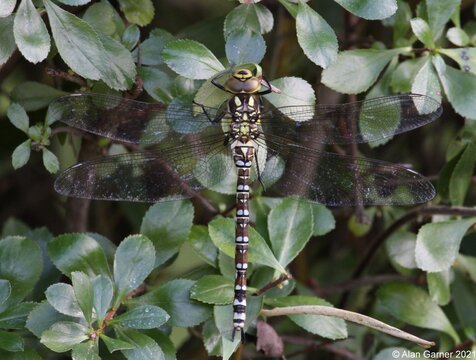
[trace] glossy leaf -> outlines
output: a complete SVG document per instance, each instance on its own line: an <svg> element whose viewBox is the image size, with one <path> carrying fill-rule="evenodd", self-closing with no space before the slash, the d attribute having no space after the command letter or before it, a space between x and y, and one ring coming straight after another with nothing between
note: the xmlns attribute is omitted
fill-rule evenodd
<svg viewBox="0 0 476 360"><path fill-rule="evenodd" d="M45 300L39 304L29 313L26 324L27 329L33 333L36 337L40 338L43 332L49 328L54 324L58 322L65 321L71 321L76 319L62 314L57 311Z"/></svg>
<svg viewBox="0 0 476 360"><path fill-rule="evenodd" d="M257 63L260 63L264 56L266 49L266 45L264 39L258 32L252 31L246 28L242 28L231 32L228 35L225 48L228 61L232 64Z"/></svg>
<svg viewBox="0 0 476 360"><path fill-rule="evenodd" d="M414 79L416 75L424 63L425 59L423 58L418 58L414 59L411 59L401 62L392 73L391 78L390 86L394 92L400 92L407 93L411 91L411 86ZM397 119L397 123L399 123L399 119Z"/></svg>
<svg viewBox="0 0 476 360"><path fill-rule="evenodd" d="M447 305L451 300L450 288L451 276L450 270L446 270L439 272L431 272L427 273L427 277L428 287L429 293L432 300L441 306Z"/></svg>
<svg viewBox="0 0 476 360"><path fill-rule="evenodd" d="M449 57L457 63L463 71L472 73L476 75L476 48L472 47L466 47L468 48L446 49L441 49L439 52Z"/></svg>
<svg viewBox="0 0 476 360"><path fill-rule="evenodd" d="M6 310L0 313L0 328L7 329L16 329L23 330L28 316L31 311L35 308L37 304L32 302L24 302L13 305Z"/></svg>
<svg viewBox="0 0 476 360"><path fill-rule="evenodd" d="M92 1L93 0L57 0L60 2L66 5L75 6L79 6L84 5Z"/></svg>
<svg viewBox="0 0 476 360"><path fill-rule="evenodd" d="M234 285L232 281L220 275L209 275L203 277L197 281L191 289L190 297L194 299L208 304L221 305L227 304L232 301L234 293Z"/></svg>
<svg viewBox="0 0 476 360"><path fill-rule="evenodd" d="M213 53L202 44L193 40L184 40L186 39L173 41L167 44L162 52L162 57L167 65L178 74L191 79L207 79L219 72L224 70L223 66L213 54Z"/></svg>
<svg viewBox="0 0 476 360"><path fill-rule="evenodd" d="M429 58L423 65L418 72L414 78L411 88L411 92L417 94L423 94L428 96L440 102L442 96L441 92L441 88L436 72L433 66L431 58Z"/></svg>
<svg viewBox="0 0 476 360"><path fill-rule="evenodd" d="M152 20L154 16L154 6L151 0L119 0L119 2L121 9L124 13L128 22L141 26L145 26L149 24Z"/></svg>
<svg viewBox="0 0 476 360"><path fill-rule="evenodd" d="M126 327L138 329L151 329L160 327L168 321L170 317L164 310L157 306L151 305L139 305L114 318L107 323L113 325L118 325L122 327Z"/></svg>
<svg viewBox="0 0 476 360"><path fill-rule="evenodd" d="M476 118L476 104L473 100L472 94L476 93L476 76L471 73L460 71L446 65L439 56L435 56L433 60L435 67L448 99L457 113L465 117L471 118Z"/></svg>
<svg viewBox="0 0 476 360"><path fill-rule="evenodd" d="M287 106L314 105L316 100L314 91L311 85L303 79L295 77L284 77L271 81L272 85L281 90L280 94L272 93L264 97L276 107Z"/></svg>
<svg viewBox="0 0 476 360"><path fill-rule="evenodd" d="M303 2L299 2L298 6L298 10L296 18L296 28L298 41L306 56L317 65L326 68L330 65L335 62L337 55L338 47L337 38L335 32L323 18L309 6Z"/></svg>
<svg viewBox="0 0 476 360"><path fill-rule="evenodd" d="M472 180L472 175L476 160L476 146L471 143L468 143L455 165L449 181L449 199L453 205L462 205Z"/></svg>
<svg viewBox="0 0 476 360"><path fill-rule="evenodd" d="M466 271L473 282L476 282L476 257L459 254L457 258L457 261L460 265Z"/></svg>
<svg viewBox="0 0 476 360"><path fill-rule="evenodd" d="M455 343L459 343L460 339L443 311L436 303L432 301L427 293L422 289L410 284L400 283L388 283L379 288L377 295L382 306L394 317L411 325L443 332L452 337Z"/></svg>
<svg viewBox="0 0 476 360"><path fill-rule="evenodd" d="M430 48L434 48L435 46L433 39L433 34L428 24L424 19L419 18L415 18L410 21L411 27L413 32L416 36L426 47Z"/></svg>
<svg viewBox="0 0 476 360"><path fill-rule="evenodd" d="M303 314L304 315L292 315L288 316L293 322L311 333L330 339L343 339L347 337L347 328L344 320L327 316ZM308 305L332 306L333 305L324 300L316 297L297 295L282 298L272 299L267 299L266 304L277 307L297 306Z"/></svg>
<svg viewBox="0 0 476 360"><path fill-rule="evenodd" d="M50 102L57 98L66 94L67 93L42 83L30 81L26 81L21 83L14 88L11 94L13 100L20 105L27 111L35 111L48 106Z"/></svg>
<svg viewBox="0 0 476 360"><path fill-rule="evenodd" d="M205 226L197 225L193 225L191 231L189 238L189 242L195 251L205 262L214 267L218 266L217 265L218 250L214 245L208 233L208 228Z"/></svg>
<svg viewBox="0 0 476 360"><path fill-rule="evenodd" d="M13 30L14 17L12 15L7 17L0 17L0 32L2 35L0 38L0 65L2 65L7 62L7 61L13 53L15 51L16 47Z"/></svg>
<svg viewBox="0 0 476 360"><path fill-rule="evenodd" d="M19 334L11 332L0 330L0 349L3 349L8 351L13 352L23 351L24 347L22 338Z"/></svg>
<svg viewBox="0 0 476 360"><path fill-rule="evenodd" d="M312 211L313 215L313 229L312 236L321 236L326 234L335 229L335 220L332 212L323 205L319 204L311 204Z"/></svg>
<svg viewBox="0 0 476 360"><path fill-rule="evenodd" d="M391 261L395 263L404 268L411 269L417 268L415 257L416 234L410 232L404 231L399 231L391 235L387 240L385 244L386 251Z"/></svg>
<svg viewBox="0 0 476 360"><path fill-rule="evenodd" d="M109 352L112 353L115 351L122 350L133 349L134 347L135 346L125 341L118 339L109 337L101 333L100 337L101 339L105 344Z"/></svg>
<svg viewBox="0 0 476 360"><path fill-rule="evenodd" d="M121 349L121 351L125 357L129 360L149 359L152 360L165 360L165 357L159 345L150 337L135 330L131 329L121 329L116 331L120 339L134 346L132 349L124 350L126 349Z"/></svg>
<svg viewBox="0 0 476 360"><path fill-rule="evenodd" d="M468 45L470 41L469 36L465 33L463 29L456 27L454 27L447 30L446 36L450 42L451 41L454 44L458 46L466 46Z"/></svg>
<svg viewBox="0 0 476 360"><path fill-rule="evenodd" d="M158 203L150 207L142 220L140 232L151 240L156 250L155 267L159 266L168 260L177 253L179 249L189 236L193 221L194 212L192 204L188 199L181 201L174 201Z"/></svg>
<svg viewBox="0 0 476 360"><path fill-rule="evenodd" d="M63 234L51 240L48 244L48 254L55 265L61 272L69 277L71 272L76 271L81 271L85 273L89 276L103 275L107 276L111 274L104 251L95 239L86 234L81 234L73 233L71 234Z"/></svg>
<svg viewBox="0 0 476 360"><path fill-rule="evenodd" d="M338 3L348 11L359 17L370 20L384 19L389 17L393 15L397 10L397 4L396 0L387 0L379 1L377 5L374 1L370 0L334 0Z"/></svg>
<svg viewBox="0 0 476 360"><path fill-rule="evenodd" d="M307 243L312 235L313 228L313 212L310 204L290 198L283 200L280 204L271 210L268 217L268 228L270 240L273 251L281 265L285 267L298 255Z"/></svg>
<svg viewBox="0 0 476 360"><path fill-rule="evenodd" d="M200 303L194 300L190 299L190 291L195 282L191 280L181 279L177 279L168 282L142 296L139 302L146 304L155 305L166 311L170 316L169 325L181 327L189 327L198 325L210 317L211 313L210 307Z"/></svg>
<svg viewBox="0 0 476 360"><path fill-rule="evenodd" d="M416 262L419 268L425 271L432 272L436 272L445 270L451 267L457 256L461 241L466 232L472 225L476 223L476 218L470 218L461 220L450 220L427 224L421 227L417 235L416 252Z"/></svg>
<svg viewBox="0 0 476 360"><path fill-rule="evenodd" d="M124 46L129 50L131 50L136 47L140 39L140 30L138 26L136 25L129 25L125 30L122 36L121 41Z"/></svg>
<svg viewBox="0 0 476 360"><path fill-rule="evenodd" d="M24 166L29 160L31 153L31 139L28 139L16 147L12 154L12 165L14 169L18 169Z"/></svg>
<svg viewBox="0 0 476 360"><path fill-rule="evenodd" d="M132 235L124 239L118 247L114 259L114 279L117 290L115 306L131 291L139 287L154 268L155 258L155 249L153 244L146 236L140 235Z"/></svg>
<svg viewBox="0 0 476 360"><path fill-rule="evenodd" d="M54 154L46 148L42 148L42 155L43 163L46 169L52 174L54 174L58 172L59 168L59 163L58 159L55 154Z"/></svg>
<svg viewBox="0 0 476 360"><path fill-rule="evenodd" d="M42 270L42 257L40 248L34 241L20 236L9 236L0 240L0 279L5 279L9 281L11 285L11 292L9 298L0 305L0 313L12 305L17 303L24 299L32 290L39 278Z"/></svg>
<svg viewBox="0 0 476 360"><path fill-rule="evenodd" d="M77 300L79 306L88 324L91 325L92 321L92 317L93 305L94 298L93 287L90 279L87 275L82 272L77 271L71 273L71 278L73 286L74 293Z"/></svg>
<svg viewBox="0 0 476 360"><path fill-rule="evenodd" d="M8 118L12 125L13 125L17 128L25 133L27 133L29 128L29 119L27 114L25 110L20 104L16 103L12 103L8 108L7 113Z"/></svg>
<svg viewBox="0 0 476 360"><path fill-rule="evenodd" d="M20 4L17 10L14 21L14 35L17 46L24 57L29 61L35 64L45 59L49 53L50 47L50 37L42 18L41 18L31 0L21 0Z"/></svg>
<svg viewBox="0 0 476 360"><path fill-rule="evenodd" d="M11 293L11 285L9 281L4 279L0 279L0 305L4 303L7 300Z"/></svg>
<svg viewBox="0 0 476 360"><path fill-rule="evenodd" d="M101 360L101 357L99 357L99 349L97 343L98 342L94 340L90 340L73 346L71 356L73 360Z"/></svg>
<svg viewBox="0 0 476 360"><path fill-rule="evenodd" d="M113 286L112 282L109 277L103 275L99 275L94 279L92 283L93 291L93 305L96 312L96 315L100 323L101 323L110 308L113 297Z"/></svg>
<svg viewBox="0 0 476 360"><path fill-rule="evenodd" d="M162 56L162 52L165 46L174 40L173 35L166 31L162 29L157 28L153 29L149 35L148 39L141 43L141 63L144 65L160 65L164 63ZM134 55L137 61L138 54L138 50L134 50Z"/></svg>
<svg viewBox="0 0 476 360"><path fill-rule="evenodd" d="M428 22L431 29L433 33L434 38L440 37L445 25L460 4L462 0L426 0L426 5L428 16Z"/></svg>
<svg viewBox="0 0 476 360"><path fill-rule="evenodd" d="M89 338L87 334L88 330L84 325L72 322L65 321L63 322L58 322L53 325L41 335L41 343L50 349L56 352L64 352L72 349L74 345L78 344Z"/></svg>
<svg viewBox="0 0 476 360"><path fill-rule="evenodd" d="M110 3L106 0L100 0L102 1L93 4L87 8L82 18L85 21L93 27L96 32L99 32L117 39L123 34L125 27L123 21L118 13Z"/></svg>
<svg viewBox="0 0 476 360"><path fill-rule="evenodd" d="M361 49L357 50L344 51L338 54L336 62L323 71L321 81L327 86L336 91L348 94L356 94L367 90L375 83L381 72L392 58L402 52L402 49L381 50L371 49Z"/></svg>
<svg viewBox="0 0 476 360"><path fill-rule="evenodd" d="M55 308L55 310L65 315L76 317L83 317L83 313L77 299L76 298L74 290L72 286L68 284L61 283L57 283L52 285L46 290L45 294L49 304Z"/></svg>
<svg viewBox="0 0 476 360"><path fill-rule="evenodd" d="M3 0L0 4L0 18L3 18L9 16L13 11L15 7L17 0Z"/></svg>
<svg viewBox="0 0 476 360"><path fill-rule="evenodd" d="M217 218L209 223L209 233L212 240L215 245L228 256L233 258L235 250L235 225L233 219ZM253 263L257 263L271 267L283 273L287 272L278 261L262 237L251 227L249 229L249 241L248 260Z"/></svg>
<svg viewBox="0 0 476 360"><path fill-rule="evenodd" d="M228 14L225 19L224 26L225 39L233 32L240 29L247 29L254 32L262 34L270 32L273 26L274 19L272 13L264 6L260 4L250 5L252 4L243 4L236 7L231 11Z"/></svg>

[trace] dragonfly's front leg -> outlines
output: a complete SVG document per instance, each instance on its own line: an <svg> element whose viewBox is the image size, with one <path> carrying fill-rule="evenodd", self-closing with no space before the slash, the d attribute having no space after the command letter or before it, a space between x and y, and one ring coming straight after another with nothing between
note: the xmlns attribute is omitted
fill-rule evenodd
<svg viewBox="0 0 476 360"><path fill-rule="evenodd" d="M203 104L200 104L194 101L193 100L193 104L199 106L202 110L205 115L212 124L216 124L221 121L224 117L226 115L231 113L228 110L224 109L224 105L226 101L219 107L219 111L215 116L211 116L208 112Z"/></svg>

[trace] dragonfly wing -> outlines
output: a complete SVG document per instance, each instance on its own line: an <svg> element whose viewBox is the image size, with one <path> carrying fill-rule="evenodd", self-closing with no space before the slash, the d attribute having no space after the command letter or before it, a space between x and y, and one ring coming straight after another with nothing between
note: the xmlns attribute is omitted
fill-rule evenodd
<svg viewBox="0 0 476 360"><path fill-rule="evenodd" d="M262 113L262 125L264 133L281 137L308 147L310 143L333 144L363 143L380 141L427 124L435 120L441 115L442 109L438 101L424 95L412 94L406 94L372 99L347 104L331 105L320 104L309 106L293 106L276 108Z"/></svg>
<svg viewBox="0 0 476 360"><path fill-rule="evenodd" d="M267 165L263 171L263 178L279 179L268 189L268 193L288 196L295 195L330 206L375 205L406 205L426 202L435 196L435 189L428 179L417 173L401 166L371 159L359 158L320 151L296 145L274 143L273 139L267 138L266 144L260 142L260 147L267 147L268 157L280 160L272 162L272 166Z"/></svg>
<svg viewBox="0 0 476 360"><path fill-rule="evenodd" d="M172 134L176 133L181 134L196 133L208 127L219 128L209 120L216 116L219 109L194 107L190 103L185 104L178 101L167 105L156 103L146 103L105 94L85 93L65 96L55 100L49 105L48 114L52 121L58 120L76 128L121 142L146 145L159 143Z"/></svg>

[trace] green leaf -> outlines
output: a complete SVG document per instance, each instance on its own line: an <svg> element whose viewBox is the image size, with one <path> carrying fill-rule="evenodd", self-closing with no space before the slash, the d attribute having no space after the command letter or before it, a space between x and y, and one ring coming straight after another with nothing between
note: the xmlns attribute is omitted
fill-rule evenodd
<svg viewBox="0 0 476 360"><path fill-rule="evenodd" d="M474 289L474 285L459 273L457 272L454 274L456 275L452 285L452 297L453 301L452 304L457 315L458 323L462 328L466 336L472 340L474 340L474 332L476 329L476 311Z"/></svg>
<svg viewBox="0 0 476 360"><path fill-rule="evenodd" d="M469 37L462 28L454 27L447 30L446 37L447 37L449 41L458 46L466 46L468 45L470 41Z"/></svg>
<svg viewBox="0 0 476 360"><path fill-rule="evenodd" d="M440 56L435 56L433 62L448 99L457 113L463 116L471 119L476 118L476 102L473 101L473 94L476 93L476 76L471 73L460 71L446 65L443 61Z"/></svg>
<svg viewBox="0 0 476 360"><path fill-rule="evenodd" d="M417 235L416 252L416 262L419 268L425 271L432 272L436 272L445 270L451 267L457 256L461 241L466 232L472 225L476 223L476 218L468 218L470 219L444 221L427 224L421 227Z"/></svg>
<svg viewBox="0 0 476 360"><path fill-rule="evenodd" d="M476 75L476 48L472 47L466 47L468 48L448 49L439 49L439 52L449 57L457 63L463 71L472 73Z"/></svg>
<svg viewBox="0 0 476 360"><path fill-rule="evenodd" d="M189 242L195 251L205 262L214 267L217 267L217 263L218 251L214 245L208 233L208 229L206 226L198 225L193 225L189 237Z"/></svg>
<svg viewBox="0 0 476 360"><path fill-rule="evenodd" d="M299 2L298 7L298 12L296 18L296 28L298 41L306 56L317 65L326 68L330 65L335 62L337 55L338 47L337 38L335 32L323 18L309 6L303 2Z"/></svg>
<svg viewBox="0 0 476 360"><path fill-rule="evenodd" d="M11 285L9 281L4 279L0 279L0 305L4 303L7 300L11 293Z"/></svg>
<svg viewBox="0 0 476 360"><path fill-rule="evenodd" d="M100 2L92 4L93 5L89 6L84 14L83 19L85 21L93 27L95 31L117 39L121 37L124 31L125 27L123 21L118 13L110 3L106 0L101 0Z"/></svg>
<svg viewBox="0 0 476 360"><path fill-rule="evenodd" d="M131 23L136 24L140 26L144 26L149 24L153 20L154 14L154 6L151 0L119 0L120 6L125 15L127 20Z"/></svg>
<svg viewBox="0 0 476 360"><path fill-rule="evenodd" d="M173 41L167 44L162 52L162 57L167 65L178 74L191 79L207 79L219 72L224 70L223 66L213 54L213 53L202 44L196 41L184 39Z"/></svg>
<svg viewBox="0 0 476 360"><path fill-rule="evenodd" d="M20 104L16 103L11 103L8 109L7 114L8 117L11 123L17 128L25 133L27 133L29 128L29 119L27 114L25 110Z"/></svg>
<svg viewBox="0 0 476 360"><path fill-rule="evenodd" d="M91 341L84 342L73 346L71 355L73 360L102 360L99 356L99 351L97 341L93 340L89 340Z"/></svg>
<svg viewBox="0 0 476 360"><path fill-rule="evenodd" d="M0 18L3 18L8 16L12 13L14 9L16 4L16 0L3 0L0 4Z"/></svg>
<svg viewBox="0 0 476 360"><path fill-rule="evenodd" d="M373 20L384 19L389 17L393 15L397 10L397 4L396 0L387 0L379 1L377 5L374 1L370 0L334 0L338 3L348 11L359 17L369 20Z"/></svg>
<svg viewBox="0 0 476 360"><path fill-rule="evenodd" d="M33 240L18 236L9 236L0 240L0 279L4 279L9 281L11 285L11 292L9 298L0 305L0 313L12 305L21 301L31 292L39 278L42 270L42 255L39 247Z"/></svg>
<svg viewBox="0 0 476 360"><path fill-rule="evenodd" d="M139 69L139 73L140 77L144 80L144 88L147 92L153 99L163 103L170 103L173 97L172 94L173 81L170 78L168 74L154 67L148 67L144 66Z"/></svg>
<svg viewBox="0 0 476 360"><path fill-rule="evenodd" d="M125 30L122 36L121 41L124 46L129 50L131 50L136 47L140 40L140 30L138 26L136 25L129 25Z"/></svg>
<svg viewBox="0 0 476 360"><path fill-rule="evenodd" d="M165 333L157 329L151 330L145 330L141 332L149 336L157 342L161 349L164 354L165 360L176 360L176 355L177 351L175 348L174 344L171 340L169 336Z"/></svg>
<svg viewBox="0 0 476 360"><path fill-rule="evenodd" d="M234 293L234 286L232 281L220 275L208 275L199 279L191 289L191 298L209 304L222 305L231 303Z"/></svg>
<svg viewBox="0 0 476 360"><path fill-rule="evenodd" d="M0 349L3 349L12 352L24 351L23 338L18 334L11 332L4 331L0 330Z"/></svg>
<svg viewBox="0 0 476 360"><path fill-rule="evenodd" d="M295 77L284 77L271 81L271 84L281 90L280 94L273 93L266 95L264 97L276 107L288 106L313 105L315 104L316 99L314 91L311 85L303 79Z"/></svg>
<svg viewBox="0 0 476 360"><path fill-rule="evenodd" d="M96 315L99 322L102 323L103 319L110 308L113 295L113 286L112 282L109 277L103 275L99 275L94 279L92 283L93 291L93 305L96 312Z"/></svg>
<svg viewBox="0 0 476 360"><path fill-rule="evenodd" d="M401 62L392 73L390 85L393 91L397 93L407 93L411 91L411 87L416 75L426 60L423 58L414 58L416 59L411 59ZM371 123L375 123L374 119ZM396 122L399 123L399 120Z"/></svg>
<svg viewBox="0 0 476 360"><path fill-rule="evenodd" d="M129 360L137 360L141 359L154 360L166 360L162 350L155 340L150 337L135 330L129 329L117 329L116 331L120 339L135 347L131 349L121 349L121 351L125 357Z"/></svg>
<svg viewBox="0 0 476 360"><path fill-rule="evenodd" d="M476 160L476 147L473 143L468 143L465 148L455 166L451 175L449 183L449 196L450 200L453 205L462 205L470 184L471 184L473 171Z"/></svg>
<svg viewBox="0 0 476 360"><path fill-rule="evenodd" d="M179 249L188 238L193 222L194 213L192 204L188 199L181 201L174 201L158 203L150 207L142 220L140 232L151 240L154 245L156 250L155 267L164 263L177 253Z"/></svg>
<svg viewBox="0 0 476 360"><path fill-rule="evenodd" d="M322 72L322 83L334 90L342 93L351 94L356 94L368 90L375 82L378 78L381 72L392 58L405 50L405 49L398 48L389 50L363 49L344 51L338 54L337 61Z"/></svg>
<svg viewBox="0 0 476 360"><path fill-rule="evenodd" d="M424 64L420 69L414 78L411 89L411 92L415 94L421 94L426 95L440 102L441 102L441 89L439 81L435 70L432 63L432 59L433 58L429 57ZM426 108L425 104L421 105Z"/></svg>
<svg viewBox="0 0 476 360"><path fill-rule="evenodd" d="M95 239L86 234L71 233L73 234L63 234L51 240L48 244L48 253L55 266L64 274L71 278L70 273L74 271L82 271L89 276L103 275L108 276L111 274L104 251Z"/></svg>
<svg viewBox="0 0 476 360"><path fill-rule="evenodd" d="M427 273L428 290L432 300L441 306L447 305L451 301L450 286L451 277L450 270L446 270L441 272L435 272Z"/></svg>
<svg viewBox="0 0 476 360"><path fill-rule="evenodd" d="M0 17L0 32L2 35L0 38L0 65L2 65L7 62L7 61L13 53L15 51L16 47L13 30L14 17L11 15L7 17Z"/></svg>
<svg viewBox="0 0 476 360"><path fill-rule="evenodd" d="M79 6L84 5L92 1L93 0L57 0L60 2L66 5L73 6Z"/></svg>
<svg viewBox="0 0 476 360"><path fill-rule="evenodd" d="M460 254L459 254L457 258L457 263L463 268L465 272L467 272L469 276L473 282L476 282L476 257L471 256L467 256Z"/></svg>
<svg viewBox="0 0 476 360"><path fill-rule="evenodd" d="M73 286L74 293L77 300L79 306L88 324L91 325L92 323L92 315L94 297L93 288L91 281L88 276L84 273L79 271L71 272L71 278Z"/></svg>
<svg viewBox="0 0 476 360"><path fill-rule="evenodd" d="M36 337L40 338L43 332L53 325L53 324L58 322L65 321L75 320L74 318L64 315L58 312L45 300L39 304L29 313L26 324L26 328L33 333Z"/></svg>
<svg viewBox="0 0 476 360"><path fill-rule="evenodd" d="M209 223L209 233L212 240L215 245L228 256L233 258L235 250L235 224L232 219L224 218L217 218ZM248 260L253 263L257 263L271 267L283 273L287 273L285 269L278 261L262 237L251 227L249 229L249 241Z"/></svg>
<svg viewBox="0 0 476 360"><path fill-rule="evenodd" d="M312 333L320 336L334 340L339 339L343 339L347 337L347 328L344 320L332 317L319 315L311 315L306 314L302 315L292 315L288 316L291 320L299 326ZM272 299L266 299L266 303L271 306L280 307L311 305L316 305L333 307L333 305L322 299L316 297L295 295L282 298Z"/></svg>
<svg viewBox="0 0 476 360"><path fill-rule="evenodd" d="M27 81L19 84L14 88L11 94L13 101L19 104L27 111L35 111L48 106L50 102L57 98L68 93L38 82ZM26 132L28 128L28 124L27 122L25 130L21 129L22 131Z"/></svg>
<svg viewBox="0 0 476 360"><path fill-rule="evenodd" d="M419 18L415 18L410 20L411 27L413 32L416 36L426 47L430 48L434 48L435 46L433 39L433 34L428 24L424 19Z"/></svg>
<svg viewBox="0 0 476 360"><path fill-rule="evenodd" d="M241 28L229 33L226 42L225 48L228 61L232 64L260 63L264 56L266 49L266 45L264 39L258 32L252 31L247 28Z"/></svg>
<svg viewBox="0 0 476 360"><path fill-rule="evenodd" d="M42 18L41 18L31 0L21 0L20 4L17 10L14 21L14 35L17 46L24 57L29 61L35 64L45 59L49 53L50 47L50 37Z"/></svg>
<svg viewBox="0 0 476 360"><path fill-rule="evenodd" d="M55 154L54 154L46 148L43 148L42 151L43 159L43 163L45 167L51 174L55 174L59 169L59 163L58 159Z"/></svg>
<svg viewBox="0 0 476 360"><path fill-rule="evenodd" d="M162 56L162 52L165 46L175 39L174 38L173 35L166 31L162 29L156 28L150 32L148 39L141 43L140 51L141 61L142 65L160 65L164 63ZM137 61L138 55L137 48L134 52L134 56Z"/></svg>
<svg viewBox="0 0 476 360"><path fill-rule="evenodd" d="M317 204L312 203L311 206L313 214L313 223L314 225L312 235L315 236L321 236L326 234L335 229L335 220L332 212L323 205Z"/></svg>
<svg viewBox="0 0 476 360"><path fill-rule="evenodd" d="M224 27L224 31L225 39L233 32L240 29L247 29L254 32L262 34L270 32L273 26L274 19L271 11L261 4L241 4L233 9L225 18Z"/></svg>
<svg viewBox="0 0 476 360"><path fill-rule="evenodd" d="M433 38L436 39L440 36L446 24L461 2L461 0L426 0L426 5L428 16L428 22L433 34Z"/></svg>
<svg viewBox="0 0 476 360"><path fill-rule="evenodd" d="M285 267L299 254L312 236L313 226L313 212L310 204L308 203L291 198L286 198L277 206L270 211L268 218L268 228L270 241L273 251L281 265Z"/></svg>
<svg viewBox="0 0 476 360"><path fill-rule="evenodd" d="M88 339L88 334L87 336L88 329L83 325L74 322L62 321L54 324L41 335L41 343L50 349L56 352L64 352L72 349L74 345L78 344Z"/></svg>
<svg viewBox="0 0 476 360"><path fill-rule="evenodd" d="M387 254L391 261L404 268L408 269L412 269L417 268L415 257L416 234L406 231L398 231L393 234L389 237L385 243L385 247Z"/></svg>
<svg viewBox="0 0 476 360"><path fill-rule="evenodd" d="M111 338L107 336L102 333L100 336L101 339L105 344L109 352L112 353L115 351L122 350L133 349L134 345L122 340L114 338Z"/></svg>
<svg viewBox="0 0 476 360"><path fill-rule="evenodd" d="M402 283L388 283L379 288L377 293L378 299L385 310L389 312L394 317L411 325L428 329L431 329L443 332L451 336L457 345L460 341L457 334L443 311L436 303L432 301L427 293L422 289L410 284Z"/></svg>
<svg viewBox="0 0 476 360"><path fill-rule="evenodd" d="M108 324L117 325L122 327L126 327L138 329L151 329L160 327L168 321L170 317L164 310L157 306L151 305L139 305L114 318L108 322Z"/></svg>
<svg viewBox="0 0 476 360"><path fill-rule="evenodd" d="M165 310L170 317L168 324L171 326L186 327L190 327L198 325L210 317L211 313L210 307L200 303L194 300L190 299L190 291L195 282L191 280L181 279L177 279L168 282L140 297L140 302L144 304L156 305Z"/></svg>
<svg viewBox="0 0 476 360"><path fill-rule="evenodd" d="M28 316L31 311L36 307L37 303L27 302L16 304L10 307L6 310L0 313L0 328L7 329L14 329L23 330Z"/></svg>
<svg viewBox="0 0 476 360"><path fill-rule="evenodd" d="M146 236L140 235L131 235L124 239L118 247L114 259L114 279L117 289L116 299L114 307L119 304L128 293L140 286L153 269L155 261L155 249L153 244Z"/></svg>
<svg viewBox="0 0 476 360"><path fill-rule="evenodd" d="M389 347L378 352L374 359L375 360L384 360L397 359L401 359L405 357L408 354L412 355L413 354L418 354L406 348L400 347Z"/></svg>
<svg viewBox="0 0 476 360"><path fill-rule="evenodd" d="M12 154L12 165L14 169L18 169L24 166L28 161L30 157L31 151L31 139L28 139L16 147Z"/></svg>
<svg viewBox="0 0 476 360"><path fill-rule="evenodd" d="M73 287L71 285L62 283L57 283L52 285L46 290L45 294L48 301L50 305L54 307L57 311L63 314L74 317L83 317L83 313L77 300L75 294Z"/></svg>

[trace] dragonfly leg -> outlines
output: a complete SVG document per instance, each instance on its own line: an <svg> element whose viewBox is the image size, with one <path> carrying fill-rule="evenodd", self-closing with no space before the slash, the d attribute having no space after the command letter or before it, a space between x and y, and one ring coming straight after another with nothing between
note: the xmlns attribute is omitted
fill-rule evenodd
<svg viewBox="0 0 476 360"><path fill-rule="evenodd" d="M257 156L257 152L256 150L254 154L256 165L257 170L257 174L258 180L259 182L262 187L263 191L267 190L266 189L261 177L261 172L259 166L259 162Z"/></svg>
<svg viewBox="0 0 476 360"><path fill-rule="evenodd" d="M272 87L268 80L266 78L262 77L262 81L266 84L265 85L268 89L265 90L257 93L259 95L265 95L270 93L273 92Z"/></svg>
<svg viewBox="0 0 476 360"><path fill-rule="evenodd" d="M219 113L213 117L208 113L204 105L196 102L195 101L191 101L194 102L192 103L200 107L207 118L211 123L215 124L222 120L224 116L229 112L225 110L223 110ZM223 103L220 107L220 110L223 106Z"/></svg>

